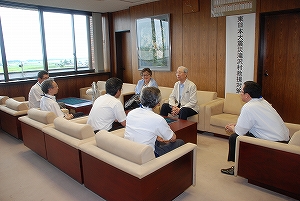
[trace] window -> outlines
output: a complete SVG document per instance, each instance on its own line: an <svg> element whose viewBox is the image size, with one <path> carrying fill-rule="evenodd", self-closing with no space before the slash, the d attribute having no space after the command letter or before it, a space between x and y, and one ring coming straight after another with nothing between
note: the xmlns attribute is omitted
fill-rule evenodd
<svg viewBox="0 0 300 201"><path fill-rule="evenodd" d="M94 35L90 33L91 13L76 11L64 10L30 6L22 7L23 5L14 6L0 5L0 16L1 22L0 27L3 33L3 41L0 41L0 48L4 49L5 54L0 56L0 81L5 81L32 78L36 78L38 70L47 70L52 75L63 72L68 74L80 71L93 69L91 59L91 37ZM2 61L2 56L6 57Z"/></svg>
<svg viewBox="0 0 300 201"><path fill-rule="evenodd" d="M19 9L0 7L0 13L2 28L7 64L9 79L14 79L20 77L32 77L32 71L38 71L43 69L41 41L39 21L39 15L37 10L29 10ZM33 74L36 76L36 73Z"/></svg>

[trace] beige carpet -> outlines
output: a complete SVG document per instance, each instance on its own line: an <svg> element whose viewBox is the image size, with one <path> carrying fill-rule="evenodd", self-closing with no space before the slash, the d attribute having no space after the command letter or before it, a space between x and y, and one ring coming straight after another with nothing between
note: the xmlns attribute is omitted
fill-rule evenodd
<svg viewBox="0 0 300 201"><path fill-rule="evenodd" d="M49 163L41 157L30 150L20 141L0 130L0 201L35 201L39 200L48 201L77 201L83 201L104 200L71 178ZM230 201L235 200L242 201L265 200L279 201L286 200L294 200L294 199L247 183L247 179L221 174L219 169L229 167L233 164L226 161L227 157L228 143L227 139L220 138L207 134L198 134L197 169L197 185L189 188L174 200L179 201L193 201L197 200L212 201Z"/></svg>

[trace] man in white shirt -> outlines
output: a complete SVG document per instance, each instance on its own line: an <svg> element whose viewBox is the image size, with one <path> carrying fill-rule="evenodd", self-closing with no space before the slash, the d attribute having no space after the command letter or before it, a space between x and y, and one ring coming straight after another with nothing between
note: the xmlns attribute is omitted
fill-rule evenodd
<svg viewBox="0 0 300 201"><path fill-rule="evenodd" d="M106 94L101 96L96 99L89 114L87 123L93 127L95 133L100 130L106 130L111 131L123 127L125 127L126 123L126 116L123 105L119 99L118 99L121 93L123 82L118 78L114 77L107 80L105 86L106 90ZM117 125L119 123L122 125Z"/></svg>
<svg viewBox="0 0 300 201"><path fill-rule="evenodd" d="M43 70L38 72L38 76L37 80L38 80L36 84L32 86L29 92L28 98L29 104L29 108L39 108L40 106L40 101L43 94L41 87L41 83L45 80L49 78L49 73L46 71Z"/></svg>
<svg viewBox="0 0 300 201"><path fill-rule="evenodd" d="M175 84L172 92L169 97L169 103L164 103L161 108L160 115L164 116L168 116L169 112L170 113L174 116L178 115L179 119L183 119L185 120L190 116L192 116L198 113L199 109L199 107L197 103L197 88L195 84L191 81L187 79L188 68L181 66L177 68L176 75L178 81Z"/></svg>
<svg viewBox="0 0 300 201"><path fill-rule="evenodd" d="M180 139L176 139L176 135L170 128L165 119L161 116L153 112L153 108L159 104L161 97L159 88L154 87L146 87L141 91L140 99L142 107L133 110L129 112L126 121L126 125L124 137L125 138L138 143L149 145L152 147L156 157L160 156L184 144L184 141Z"/></svg>
<svg viewBox="0 0 300 201"><path fill-rule="evenodd" d="M44 111L51 111L55 113L57 117L63 117L69 120L73 118L73 115L68 113L66 114L62 112L59 105L56 101L56 97L55 96L58 92L58 88L59 90L57 83L51 78L48 79L42 82L41 88L44 94L41 99L40 102L40 109Z"/></svg>
<svg viewBox="0 0 300 201"><path fill-rule="evenodd" d="M263 139L273 141L288 143L289 139L289 130L285 125L282 119L275 109L261 96L262 90L259 84L255 82L251 81L246 81L241 92L241 97L242 101L246 102L242 109L236 124L229 124L225 126L225 130L233 133L229 138L229 146L228 161L235 161L235 154L236 138L241 135L244 135ZM232 175L234 174L234 166L227 169L221 169L221 173Z"/></svg>

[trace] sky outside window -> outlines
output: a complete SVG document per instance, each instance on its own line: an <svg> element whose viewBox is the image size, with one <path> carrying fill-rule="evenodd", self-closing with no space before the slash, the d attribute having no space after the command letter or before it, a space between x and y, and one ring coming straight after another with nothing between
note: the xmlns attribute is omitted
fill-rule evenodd
<svg viewBox="0 0 300 201"><path fill-rule="evenodd" d="M46 48L48 61L48 65L49 69L60 68L74 68L73 42L72 39L72 27L71 14L54 13L48 12L44 12L44 22L45 30Z"/></svg>
<svg viewBox="0 0 300 201"><path fill-rule="evenodd" d="M27 10L11 8L0 7L0 11L4 42L6 54L6 58L8 63L8 72L21 72L22 70L43 69L42 56L41 40L39 24L39 16L38 11L31 10ZM1 68L1 73L3 70Z"/></svg>

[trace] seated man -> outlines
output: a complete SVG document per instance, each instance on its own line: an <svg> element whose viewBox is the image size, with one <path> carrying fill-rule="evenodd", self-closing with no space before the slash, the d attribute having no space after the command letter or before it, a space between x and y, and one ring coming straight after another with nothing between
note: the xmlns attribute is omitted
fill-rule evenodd
<svg viewBox="0 0 300 201"><path fill-rule="evenodd" d="M229 137L229 144L228 161L235 161L236 138L240 135L244 135L263 139L273 141L288 143L289 139L289 130L285 125L282 119L275 109L266 100L262 98L262 90L260 86L256 82L250 81L246 81L241 92L240 93L242 101L246 102L242 109L236 124L229 124L225 126L225 131L234 133ZM234 174L234 166L227 169L221 169L221 173L232 175Z"/></svg>
<svg viewBox="0 0 300 201"><path fill-rule="evenodd" d="M161 97L159 89L154 87L147 87L142 90L140 98L141 104L142 106L133 110L129 112L127 117L124 138L143 144L149 145L153 148L156 158L184 144L184 141L180 139L176 139L176 135L170 128L165 119L161 116L153 112L152 109L158 105L160 101Z"/></svg>
<svg viewBox="0 0 300 201"><path fill-rule="evenodd" d="M190 116L192 116L198 113L199 107L197 103L197 88L195 84L191 81L187 79L188 68L181 66L177 68L176 76L178 80L179 81L175 83L173 90L169 97L169 103L164 103L161 108L160 115L166 116L170 113L174 116L179 115L179 119L183 119L185 120Z"/></svg>
<svg viewBox="0 0 300 201"><path fill-rule="evenodd" d="M46 71L43 70L38 72L38 76L37 80L38 80L36 84L32 86L29 92L28 98L29 104L29 108L39 108L40 106L40 101L42 97L43 93L44 94L41 88L41 83L45 80L49 78L49 75L47 71Z"/></svg>
<svg viewBox="0 0 300 201"><path fill-rule="evenodd" d="M105 86L106 90L106 94L101 96L96 99L89 114L87 123L93 127L95 133L101 130L106 130L110 131L126 126L126 116L123 105L119 99L118 99L121 93L123 82L118 78L114 77L107 80ZM116 121L122 125L115 126L116 124L112 125Z"/></svg>
<svg viewBox="0 0 300 201"><path fill-rule="evenodd" d="M73 115L68 113L66 114L62 112L59 105L56 101L56 97L55 96L58 92L58 88L59 90L57 83L51 78L48 79L42 82L41 88L44 94L41 99L40 102L40 109L46 111L51 111L55 113L58 117L63 117L69 120L73 118Z"/></svg>

